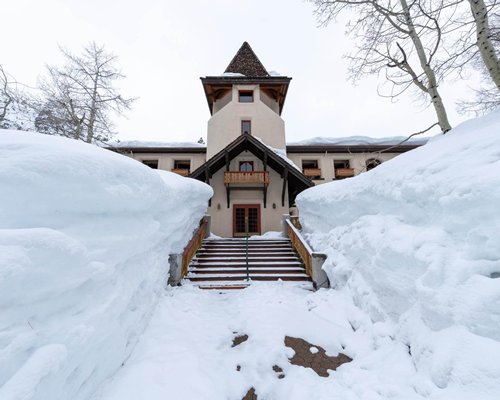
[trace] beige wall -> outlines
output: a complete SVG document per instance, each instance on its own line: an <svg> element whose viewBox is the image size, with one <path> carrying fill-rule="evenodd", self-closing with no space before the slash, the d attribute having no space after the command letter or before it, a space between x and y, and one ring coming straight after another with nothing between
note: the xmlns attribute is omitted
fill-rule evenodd
<svg viewBox="0 0 500 400"><path fill-rule="evenodd" d="M326 153L292 153L287 156L300 168L302 168L302 160L318 160L318 166L321 170L322 175L320 176L324 179L313 181L317 185L335 180L334 161L341 160L349 160L351 169L352 167L356 175L366 171L366 161L370 159L375 158L383 162L384 162L398 155L397 153L386 153L374 155L373 153Z"/></svg>
<svg viewBox="0 0 500 400"><path fill-rule="evenodd" d="M191 166L190 171L193 171L204 163L206 157L204 153L140 153L132 153L134 152L126 154L129 156L141 162L144 160L158 160L158 169L170 171L174 168L174 160L190 160Z"/></svg>
<svg viewBox="0 0 500 400"><path fill-rule="evenodd" d="M288 213L289 209L288 204L288 191L285 195L285 207L281 205L282 180L280 175L274 171L270 169L270 182L267 192L267 207L264 209L263 200L263 192L260 190L231 190L230 208L227 208L226 189L224 183L224 168L213 175L210 184L213 188L215 193L208 211L212 218L211 223L211 229L214 234L223 237L233 237L233 205L238 204L260 204L261 216L261 229L262 233L269 231L281 231L281 216ZM239 166L239 161L253 161L255 171L263 170L262 162L257 158L248 152L244 152L239 156L232 160L230 166L230 170L237 171ZM276 204L276 209L273 209L273 203Z"/></svg>
<svg viewBox="0 0 500 400"><path fill-rule="evenodd" d="M272 104L273 100L263 94L263 98L267 105L260 98L261 94L259 89L259 85L233 85L232 94L228 103L228 96L220 100L222 105L227 102L223 107L214 107L214 113L208 122L207 143L207 160L220 151L241 134L241 120L251 120L251 134L261 139L268 145L275 148L285 149L285 127L283 119L276 113L277 105ZM251 103L240 103L238 100L238 90L254 90L254 101Z"/></svg>

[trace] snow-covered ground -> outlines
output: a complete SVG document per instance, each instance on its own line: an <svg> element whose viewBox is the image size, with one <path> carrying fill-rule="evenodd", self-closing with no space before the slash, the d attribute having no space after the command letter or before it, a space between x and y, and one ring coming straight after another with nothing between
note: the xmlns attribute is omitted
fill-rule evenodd
<svg viewBox="0 0 500 400"><path fill-rule="evenodd" d="M303 192L297 199L302 224L313 247L328 254L328 260L324 267L334 287L348 293L353 300L374 322L381 321L392 325L389 335L408 346L415 372L412 387L421 397L431 399L500 399L500 216L500 110L482 118L466 122L445 135L434 138L426 145L397 157L369 172L348 180L322 185ZM401 376L396 373L392 378L397 382Z"/></svg>
<svg viewBox="0 0 500 400"><path fill-rule="evenodd" d="M166 283L168 267L168 254L182 249L205 211L212 190L205 184L166 172L159 176L157 172L131 159L94 146L68 139L37 134L0 130L0 400L72 400L87 399L100 383L114 373L128 357L149 321Z"/></svg>
<svg viewBox="0 0 500 400"><path fill-rule="evenodd" d="M406 346L392 340L383 324L373 324L365 314L352 305L351 301L342 291L322 290L315 293L280 283L255 283L245 290L221 294L213 291L204 291L191 287L170 288L162 300L149 326L132 355L118 374L99 390L93 400L134 400L138 399L159 400L202 400L240 399L254 386L259 399L304 400L353 399L380 399L391 396L396 399L420 399L411 386L414 369ZM285 335L306 339L310 343L324 348L328 355L335 356L340 352L354 358L353 362L343 365L328 377L320 377L312 369L290 364L288 360L295 352L284 344ZM248 340L232 348L233 339L240 335L248 335ZM273 369L274 364L281 367L285 376L282 380Z"/></svg>

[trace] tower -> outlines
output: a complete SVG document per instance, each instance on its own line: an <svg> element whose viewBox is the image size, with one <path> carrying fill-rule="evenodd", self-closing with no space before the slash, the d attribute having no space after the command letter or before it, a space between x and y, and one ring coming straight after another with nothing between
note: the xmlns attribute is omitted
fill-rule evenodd
<svg viewBox="0 0 500 400"><path fill-rule="evenodd" d="M248 43L244 42L222 75L201 78L211 115L208 125L207 138L207 161L240 135L249 134L258 138L267 145L276 149L285 150L285 126L281 115L291 77L271 75L264 67Z"/></svg>

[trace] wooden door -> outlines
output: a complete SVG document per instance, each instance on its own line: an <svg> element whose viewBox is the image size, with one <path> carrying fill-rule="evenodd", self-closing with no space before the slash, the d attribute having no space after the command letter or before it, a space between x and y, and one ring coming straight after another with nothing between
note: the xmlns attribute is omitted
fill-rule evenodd
<svg viewBox="0 0 500 400"><path fill-rule="evenodd" d="M246 233L246 224L248 221L248 235L261 235L260 204L254 205L233 205L233 237L244 237Z"/></svg>

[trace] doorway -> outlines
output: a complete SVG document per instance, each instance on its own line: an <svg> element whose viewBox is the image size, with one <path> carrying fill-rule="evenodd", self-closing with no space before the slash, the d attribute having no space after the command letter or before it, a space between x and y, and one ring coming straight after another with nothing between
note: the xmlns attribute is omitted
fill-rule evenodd
<svg viewBox="0 0 500 400"><path fill-rule="evenodd" d="M261 233L260 208L259 204L247 205L233 205L233 237L245 237L246 231L246 223L248 220L248 235L260 235Z"/></svg>

